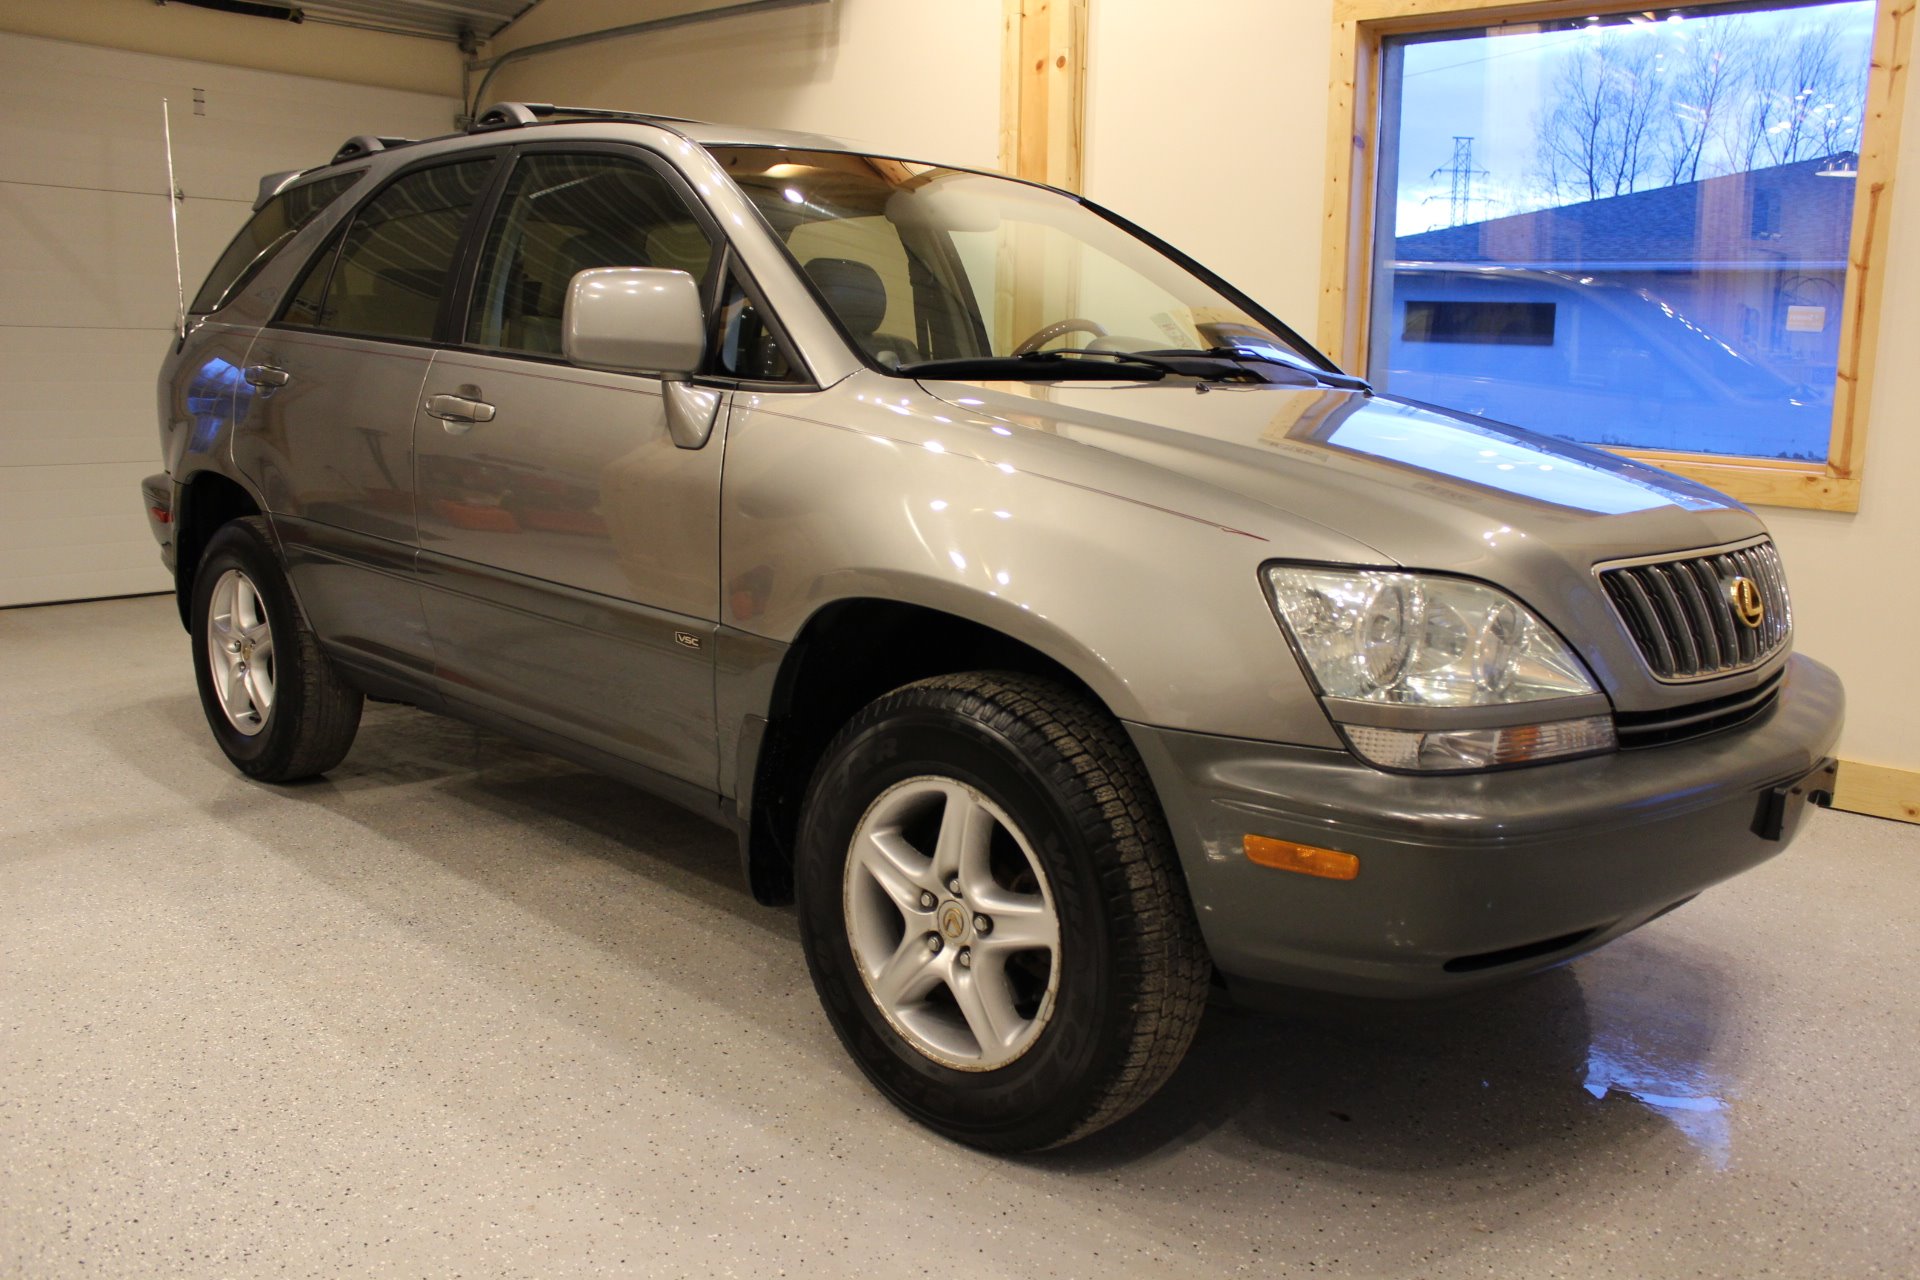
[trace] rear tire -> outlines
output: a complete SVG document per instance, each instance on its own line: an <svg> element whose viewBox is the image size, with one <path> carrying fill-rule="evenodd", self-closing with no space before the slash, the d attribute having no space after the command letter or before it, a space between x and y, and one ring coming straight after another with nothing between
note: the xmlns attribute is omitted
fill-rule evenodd
<svg viewBox="0 0 1920 1280"><path fill-rule="evenodd" d="M363 705L363 696L340 678L299 610L281 570L265 519L253 517L228 522L212 537L196 569L192 602L192 642L197 682L206 718L222 751L244 774L264 782L290 782L324 773L342 761L356 734Z"/></svg>
<svg viewBox="0 0 1920 1280"><path fill-rule="evenodd" d="M1008 1153L1071 1142L1122 1117L1150 1098L1184 1057L1207 1001L1210 968L1169 834L1138 756L1118 723L1067 686L1023 674L971 673L937 677L892 691L857 714L830 743L809 789L797 849L796 886L802 935L816 988L839 1038L875 1085L913 1118L959 1142Z"/></svg>

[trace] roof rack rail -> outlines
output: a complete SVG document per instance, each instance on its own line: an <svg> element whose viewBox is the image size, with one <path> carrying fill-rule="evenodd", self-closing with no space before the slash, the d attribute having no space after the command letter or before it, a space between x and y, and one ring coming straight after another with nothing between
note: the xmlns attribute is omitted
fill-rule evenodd
<svg viewBox="0 0 1920 1280"><path fill-rule="evenodd" d="M559 123L568 120L604 120L685 124L704 123L689 118L656 113L636 112L601 108L568 106L545 103L500 102L493 105L477 116L469 127L469 133L523 127L540 123Z"/></svg>
<svg viewBox="0 0 1920 1280"><path fill-rule="evenodd" d="M412 143L415 139L358 135L349 139L337 150L328 163L335 164Z"/></svg>

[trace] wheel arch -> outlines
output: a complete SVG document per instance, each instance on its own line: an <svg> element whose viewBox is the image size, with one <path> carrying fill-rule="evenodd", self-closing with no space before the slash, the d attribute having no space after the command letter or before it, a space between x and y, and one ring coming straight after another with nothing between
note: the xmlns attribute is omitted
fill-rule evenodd
<svg viewBox="0 0 1920 1280"><path fill-rule="evenodd" d="M863 706L885 693L922 678L978 670L1012 671L1049 678L1072 690L1109 715L1117 713L1093 682L1108 684L1113 678L1094 656L1061 640L1053 653L991 621L900 599L865 596L839 599L821 606L807 620L781 658L757 742L745 734L735 784L745 831L743 853L748 884L759 901L775 904L791 901L794 840L805 792L821 754L839 728Z"/></svg>
<svg viewBox="0 0 1920 1280"><path fill-rule="evenodd" d="M222 526L237 519L263 514L264 508L248 487L220 472L207 468L181 480L175 515L175 598L183 626L191 630L191 601L198 565L208 544Z"/></svg>

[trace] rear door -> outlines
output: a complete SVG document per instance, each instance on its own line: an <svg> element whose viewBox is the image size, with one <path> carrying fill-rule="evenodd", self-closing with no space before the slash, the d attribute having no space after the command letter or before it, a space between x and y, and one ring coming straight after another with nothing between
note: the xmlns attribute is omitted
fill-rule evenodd
<svg viewBox="0 0 1920 1280"><path fill-rule="evenodd" d="M707 285L716 267L716 238L681 181L640 150L537 147L519 153L481 244L461 346L437 355L418 402L420 569L426 617L449 694L706 789L717 785L712 656L718 592L718 506L724 421L699 449L677 448L667 430L659 379L573 368L561 356L561 317L572 275L594 267L641 266L680 269ZM479 407L456 421L443 416L449 403Z"/></svg>
<svg viewBox="0 0 1920 1280"><path fill-rule="evenodd" d="M246 361L247 408L235 458L259 486L281 536L296 592L319 634L344 658L367 669L419 678L432 668L432 655L413 568L416 545L414 411L432 359L462 240L500 156L490 153L416 167L399 175L366 201L305 270L280 317L260 332Z"/></svg>

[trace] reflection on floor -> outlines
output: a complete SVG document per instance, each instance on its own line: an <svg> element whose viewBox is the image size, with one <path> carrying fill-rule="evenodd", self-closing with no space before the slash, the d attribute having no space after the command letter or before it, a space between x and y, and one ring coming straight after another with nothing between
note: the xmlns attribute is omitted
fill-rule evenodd
<svg viewBox="0 0 1920 1280"><path fill-rule="evenodd" d="M1588 1048L1585 1090L1596 1099L1604 1099L1612 1092L1635 1100L1666 1119L1694 1142L1718 1170L1727 1169L1731 1156L1731 1139L1725 1100L1708 1089L1726 1090L1724 1086L1708 1077L1701 1063L1664 1061L1644 1054L1630 1039L1612 1032L1594 1036Z"/></svg>
<svg viewBox="0 0 1920 1280"><path fill-rule="evenodd" d="M1015 1162L951 1147L904 1121L869 1090L814 1007L790 913L756 907L742 890L729 837L643 795L459 725L398 707L372 707L352 757L326 781L280 790L247 784L219 759L203 724L172 602L157 598L0 613L0 1204L0 1274L465 1274L1086 1276L1321 1273L1396 1276L1859 1275L1920 1273L1913 1198L1920 1167L1912 1030L1920 1025L1920 828L1819 812L1793 852L1574 966L1466 1000L1410 1008L1307 1001L1284 1017L1212 1012L1187 1063L1157 1101L1122 1125L1067 1150Z"/></svg>

